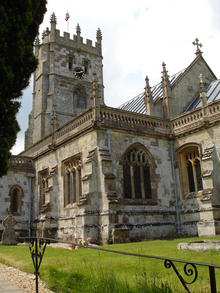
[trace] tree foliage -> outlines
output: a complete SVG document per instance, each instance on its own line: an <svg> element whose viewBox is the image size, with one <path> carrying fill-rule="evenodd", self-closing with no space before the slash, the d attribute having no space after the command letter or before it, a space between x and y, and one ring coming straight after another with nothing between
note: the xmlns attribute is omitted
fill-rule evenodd
<svg viewBox="0 0 220 293"><path fill-rule="evenodd" d="M8 160L10 156L10 148L14 145L19 127L16 116L20 106L19 98L21 97L23 89L28 85L31 74L36 68L37 64L37 60L33 53L33 43L38 33L39 24L42 22L44 13L46 12L46 0L1 0L0 5L0 176L4 175L7 171L8 165Z"/></svg>

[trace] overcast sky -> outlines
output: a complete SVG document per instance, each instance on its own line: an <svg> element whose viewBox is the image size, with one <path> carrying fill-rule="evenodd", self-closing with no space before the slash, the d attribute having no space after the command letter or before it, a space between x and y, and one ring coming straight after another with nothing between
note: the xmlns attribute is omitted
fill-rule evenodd
<svg viewBox="0 0 220 293"><path fill-rule="evenodd" d="M187 67L195 57L196 48L191 44L197 36L203 45L202 49L204 58L219 79L220 73L220 60L219 56L220 46L220 0L214 0L113 0L109 1L97 0L82 0L78 1L64 0L48 0L47 9L43 23L40 28L40 32L50 26L50 15L55 12L57 19L57 27L62 33L67 30L67 23L65 19L66 11L70 13L69 26L69 32L71 36L75 33L77 22L81 28L81 35L84 39L88 38L95 42L97 27L101 28L103 36L104 91L106 104L110 106L117 106L130 99L143 91L145 75L149 75L151 87L161 80L162 61L166 63L169 76ZM18 135L17 142L13 150L13 155L23 150L24 132L28 126L28 115L31 110L32 102L32 81L29 87L24 91L22 99L22 106L18 115L18 119L21 129Z"/></svg>

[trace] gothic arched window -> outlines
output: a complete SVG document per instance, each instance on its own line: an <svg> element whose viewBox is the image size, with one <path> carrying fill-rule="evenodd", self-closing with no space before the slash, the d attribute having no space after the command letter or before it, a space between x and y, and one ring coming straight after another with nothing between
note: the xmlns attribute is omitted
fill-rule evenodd
<svg viewBox="0 0 220 293"><path fill-rule="evenodd" d="M13 214L19 214L21 210L21 201L23 193L23 191L21 187L17 185L11 187L9 195L10 195L10 212Z"/></svg>
<svg viewBox="0 0 220 293"><path fill-rule="evenodd" d="M128 149L124 156L123 161L123 181L124 197L130 199L153 199L152 184L152 178L153 172L152 163L148 153L144 147L135 145ZM155 189L154 191L154 198L155 196Z"/></svg>
<svg viewBox="0 0 220 293"><path fill-rule="evenodd" d="M63 162L63 166L64 186L64 206L75 203L79 202L80 199L82 194L81 172L81 160L79 156L75 156L68 159Z"/></svg>
<svg viewBox="0 0 220 293"><path fill-rule="evenodd" d="M184 148L180 151L180 158L181 168L180 172L182 184L183 193L186 194L192 192L197 192L203 189L202 179L201 168L201 160L198 146L192 145L194 146L188 146Z"/></svg>
<svg viewBox="0 0 220 293"><path fill-rule="evenodd" d="M80 108L81 109L85 109L86 107L86 97L83 91L79 88L78 88L74 90L73 95L73 103L74 107Z"/></svg>

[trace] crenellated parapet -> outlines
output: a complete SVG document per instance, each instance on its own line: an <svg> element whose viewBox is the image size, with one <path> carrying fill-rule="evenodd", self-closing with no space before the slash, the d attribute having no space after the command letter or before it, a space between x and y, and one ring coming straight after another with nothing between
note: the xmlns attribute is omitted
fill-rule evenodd
<svg viewBox="0 0 220 293"><path fill-rule="evenodd" d="M33 160L29 157L23 156L18 155L20 156L11 156L11 158L9 160L9 169L12 170L21 171L26 172L33 173L35 169L34 166Z"/></svg>
<svg viewBox="0 0 220 293"><path fill-rule="evenodd" d="M84 39L81 35L81 29L79 24L77 24L76 29L76 34L71 35L67 32L63 32L62 36L60 32L61 31L56 28L57 22L54 12L51 16L51 26L50 31L48 27L47 29L43 31L42 36L42 42L41 44L47 44L53 42L55 42L60 45L64 46L68 46L72 48L84 50L82 51L90 53L97 55L101 55L102 49L102 34L100 28L97 29L96 34L96 42L94 43L89 39ZM38 46L40 45L40 42L38 42Z"/></svg>

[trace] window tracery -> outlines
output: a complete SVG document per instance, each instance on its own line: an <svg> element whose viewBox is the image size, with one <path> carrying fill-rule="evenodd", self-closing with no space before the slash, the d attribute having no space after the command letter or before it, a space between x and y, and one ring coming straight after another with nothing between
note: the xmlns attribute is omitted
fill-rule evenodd
<svg viewBox="0 0 220 293"><path fill-rule="evenodd" d="M123 169L124 191L124 197L130 199L152 199L152 179L151 181L152 174L151 165L147 151L143 148L135 146L127 151L124 156L123 163Z"/></svg>
<svg viewBox="0 0 220 293"><path fill-rule="evenodd" d="M64 161L63 163L64 179L64 206L65 206L79 202L80 199L82 194L81 172L81 160L79 156L75 157L73 157Z"/></svg>
<svg viewBox="0 0 220 293"><path fill-rule="evenodd" d="M197 192L203 189L202 177L201 168L201 160L198 146L188 146L181 150L180 154L181 170L181 176L183 193L186 194L192 192Z"/></svg>

